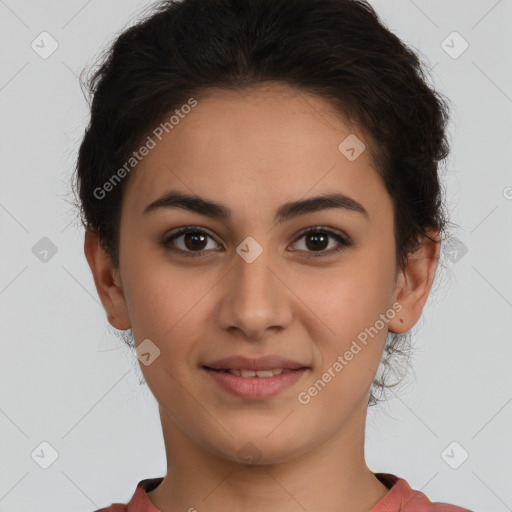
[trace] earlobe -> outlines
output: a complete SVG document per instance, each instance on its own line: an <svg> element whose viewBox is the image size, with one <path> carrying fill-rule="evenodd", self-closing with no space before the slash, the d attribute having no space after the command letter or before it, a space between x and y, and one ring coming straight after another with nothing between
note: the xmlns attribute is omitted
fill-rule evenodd
<svg viewBox="0 0 512 512"><path fill-rule="evenodd" d="M407 265L399 273L395 290L394 300L402 305L402 309L398 315L388 323L388 330L397 333L402 333L411 329L418 321L429 295L434 278L439 258L440 245L438 232L430 232L429 237L423 236L420 241L420 245L414 252L409 253Z"/></svg>
<svg viewBox="0 0 512 512"><path fill-rule="evenodd" d="M84 247L84 251L88 264L91 269L98 294L104 308L106 312L109 323L114 327L120 330L126 330L131 327L128 312L121 281L118 269L114 268L110 257L102 246L96 233L90 229L85 232Z"/></svg>

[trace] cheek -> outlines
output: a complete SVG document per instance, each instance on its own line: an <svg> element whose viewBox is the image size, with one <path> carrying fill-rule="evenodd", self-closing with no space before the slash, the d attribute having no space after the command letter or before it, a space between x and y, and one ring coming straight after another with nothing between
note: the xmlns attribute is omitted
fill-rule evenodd
<svg viewBox="0 0 512 512"><path fill-rule="evenodd" d="M364 404L371 385L379 366L387 334L387 322L383 321L381 315L385 316L389 306L386 300L386 290L385 281L380 281L372 272L347 272L343 279L335 279L327 280L321 294L313 295L310 287L311 299L310 306L312 310L321 312L318 316L330 329L323 329L323 335L315 338L316 364L315 370L301 389L298 401L312 417L322 417L328 409L332 421L344 421L356 407Z"/></svg>
<svg viewBox="0 0 512 512"><path fill-rule="evenodd" d="M163 343L167 337L172 336L176 328L182 329L190 324L190 319L195 313L194 309L208 290L214 285L214 280L210 273L206 273L172 263L160 250L141 244L134 244L131 251L124 253L124 277L125 297L135 339L153 338ZM131 246L128 239L127 247Z"/></svg>
<svg viewBox="0 0 512 512"><path fill-rule="evenodd" d="M347 340L352 338L367 327L373 325L390 306L390 300L393 288L391 266L376 258L359 253L351 262L347 261L342 265L328 272L323 273L316 271L295 280L295 289L297 294L317 316L317 322L321 321L331 329L325 329L326 339L330 336L340 340Z"/></svg>
<svg viewBox="0 0 512 512"><path fill-rule="evenodd" d="M194 403L188 404L187 394L182 387L190 388L189 376L195 353L194 340L198 339L198 330L208 316L204 308L208 304L205 295L214 283L209 284L196 275L195 279L190 271L185 271L167 264L132 266L131 277L127 287L127 297L134 338L137 344L148 338L159 350L158 356L149 365L140 364L146 382L158 402L165 404L168 411L189 407L197 413Z"/></svg>
<svg viewBox="0 0 512 512"><path fill-rule="evenodd" d="M326 406L333 401L348 404L355 404L367 392L379 365L388 331L388 323L394 316L394 310L390 310L393 286L392 280L394 259L391 247L379 251L377 247L371 250L360 251L344 261L342 265L328 273L300 281L300 287L296 292L316 315L312 321L317 326L321 323L329 327L320 331L316 330L316 335L310 328L310 335L315 341L317 356L317 370L308 384L313 385L311 399Z"/></svg>

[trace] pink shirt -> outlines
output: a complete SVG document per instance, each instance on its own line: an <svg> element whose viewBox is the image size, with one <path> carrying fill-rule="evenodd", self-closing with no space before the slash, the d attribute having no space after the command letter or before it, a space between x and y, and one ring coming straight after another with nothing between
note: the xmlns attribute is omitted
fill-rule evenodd
<svg viewBox="0 0 512 512"><path fill-rule="evenodd" d="M386 473L375 473L376 477L391 490L368 512L471 512L471 510L448 504L436 502L432 503L423 493L412 489L405 480L394 475ZM156 488L163 478L155 478L145 479L139 482L135 491L128 504L113 503L110 507L100 509L94 512L161 512L150 501L146 493Z"/></svg>

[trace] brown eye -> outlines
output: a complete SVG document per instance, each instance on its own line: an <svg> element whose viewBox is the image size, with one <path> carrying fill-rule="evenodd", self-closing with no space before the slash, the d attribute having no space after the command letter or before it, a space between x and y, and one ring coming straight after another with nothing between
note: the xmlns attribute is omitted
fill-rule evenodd
<svg viewBox="0 0 512 512"><path fill-rule="evenodd" d="M329 240L329 236L324 233L312 233L314 234L309 234L305 236L306 242L306 246L307 248L315 251L324 249L328 246Z"/></svg>
<svg viewBox="0 0 512 512"><path fill-rule="evenodd" d="M297 238L295 243L303 239L305 240L304 245L305 249L299 249L309 253L319 253L317 254L309 254L312 256L324 256L332 254L344 249L352 245L351 241L348 238L341 235L330 230L318 227L316 228L311 228L302 234ZM334 239L337 243L329 247L329 243L330 239Z"/></svg>
<svg viewBox="0 0 512 512"><path fill-rule="evenodd" d="M184 237L184 244L187 249L194 250L203 250L205 246L205 241L207 240L207 236L199 232L190 232L183 235Z"/></svg>
<svg viewBox="0 0 512 512"><path fill-rule="evenodd" d="M208 239L214 240L207 232L193 227L189 227L181 229L167 236L164 239L161 243L164 247L170 251L193 257L198 256L202 256L207 249Z"/></svg>

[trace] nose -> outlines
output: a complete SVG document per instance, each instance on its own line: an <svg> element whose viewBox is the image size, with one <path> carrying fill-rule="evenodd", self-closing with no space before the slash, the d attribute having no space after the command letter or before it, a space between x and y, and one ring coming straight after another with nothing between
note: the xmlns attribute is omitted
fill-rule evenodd
<svg viewBox="0 0 512 512"><path fill-rule="evenodd" d="M271 251L263 250L256 260L249 263L237 254L235 258L233 267L224 279L224 287L219 312L219 321L222 328L233 332L247 340L258 341L265 337L268 331L282 330L290 323L293 316L292 301L293 294L287 286L286 280L276 261L272 261Z"/></svg>

